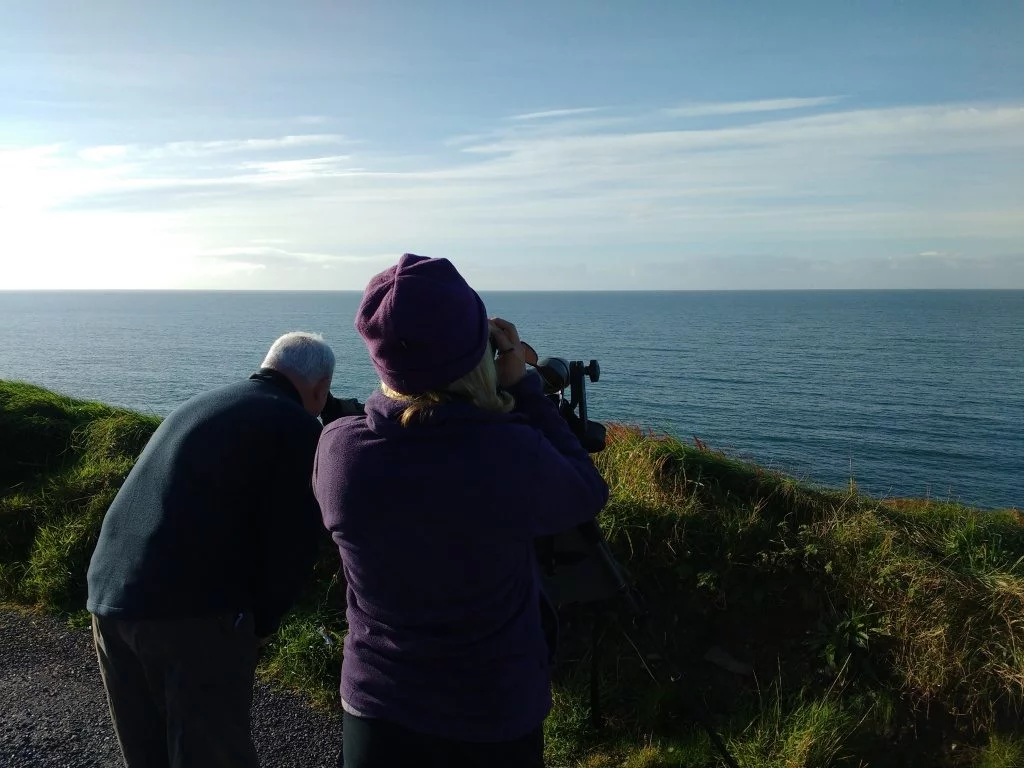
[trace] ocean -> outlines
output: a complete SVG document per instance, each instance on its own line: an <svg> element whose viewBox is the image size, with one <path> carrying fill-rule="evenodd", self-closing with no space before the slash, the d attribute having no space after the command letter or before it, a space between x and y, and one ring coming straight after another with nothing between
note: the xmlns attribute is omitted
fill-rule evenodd
<svg viewBox="0 0 1024 768"><path fill-rule="evenodd" d="M1024 291L776 291L768 292L483 292L489 313L510 319L541 355L600 361L601 379L587 386L591 419L635 425L678 436L822 485L845 487L852 477L861 490L876 496L952 499L985 507L1024 505ZM72 395L164 415L194 393L241 378L257 368L272 339L291 329L323 332L339 357L333 390L337 396L364 399L376 385L375 375L352 323L359 292L0 292L0 378L28 381Z"/></svg>

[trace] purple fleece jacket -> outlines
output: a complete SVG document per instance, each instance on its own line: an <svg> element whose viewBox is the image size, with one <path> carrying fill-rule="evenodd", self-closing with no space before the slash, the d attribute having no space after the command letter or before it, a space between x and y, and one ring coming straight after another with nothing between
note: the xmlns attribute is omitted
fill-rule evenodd
<svg viewBox="0 0 1024 768"><path fill-rule="evenodd" d="M532 543L535 536L555 533L594 518L607 501L608 489L589 457L542 391L538 377L530 375L510 390L518 404L511 414L488 413L465 402L440 406L427 423L403 427L395 420L403 406L377 392L366 400L366 416L340 418L323 430L314 467L314 487L325 525L338 545L347 583L347 632L340 692L346 704L363 716L387 720L419 732L462 741L491 742L515 739L540 726L551 707L548 653L540 621L540 579Z"/></svg>

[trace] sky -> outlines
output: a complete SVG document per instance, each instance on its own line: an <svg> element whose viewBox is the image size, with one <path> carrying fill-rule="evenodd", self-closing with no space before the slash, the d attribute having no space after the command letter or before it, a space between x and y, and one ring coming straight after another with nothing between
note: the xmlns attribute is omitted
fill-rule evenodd
<svg viewBox="0 0 1024 768"><path fill-rule="evenodd" d="M0 0L0 289L358 289L405 252L448 257L479 290L511 289L1024 288L1024 4L1018 0L729 1L631 0L489 3L478 0L101 1Z"/></svg>

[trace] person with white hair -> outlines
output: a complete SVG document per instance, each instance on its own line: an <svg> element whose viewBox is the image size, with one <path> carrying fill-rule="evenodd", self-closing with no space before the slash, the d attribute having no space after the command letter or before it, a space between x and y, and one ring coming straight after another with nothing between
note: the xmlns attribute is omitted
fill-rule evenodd
<svg viewBox="0 0 1024 768"><path fill-rule="evenodd" d="M325 535L311 485L313 459L322 427L318 419L329 398L336 359L330 347L316 334L293 331L275 340L258 371L247 379L197 395L174 410L157 428L107 511L88 571L88 609L93 615L93 636L115 730L127 768L203 768L217 766L256 768L259 764L250 733L250 710L258 647L269 639L311 575L319 540Z"/></svg>

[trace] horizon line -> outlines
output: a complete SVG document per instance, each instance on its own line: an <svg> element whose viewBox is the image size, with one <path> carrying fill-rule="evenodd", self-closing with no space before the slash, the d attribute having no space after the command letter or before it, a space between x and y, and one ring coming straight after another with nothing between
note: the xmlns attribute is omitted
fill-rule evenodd
<svg viewBox="0 0 1024 768"><path fill-rule="evenodd" d="M497 293L654 293L799 293L828 292L837 293L868 292L1024 292L1024 286L1018 287L984 287L962 288L935 287L809 288L703 288L657 289L587 288L572 289L560 288L497 289L485 288L474 288L476 292ZM0 288L0 294L39 293L245 293L289 294L363 293L365 289L319 289L233 288Z"/></svg>

